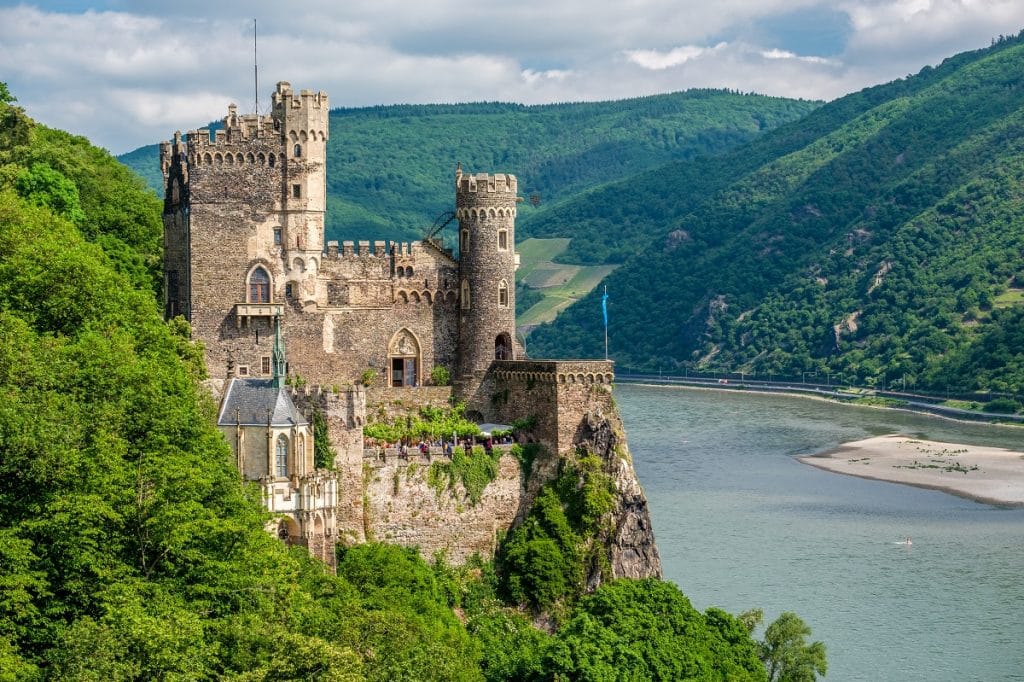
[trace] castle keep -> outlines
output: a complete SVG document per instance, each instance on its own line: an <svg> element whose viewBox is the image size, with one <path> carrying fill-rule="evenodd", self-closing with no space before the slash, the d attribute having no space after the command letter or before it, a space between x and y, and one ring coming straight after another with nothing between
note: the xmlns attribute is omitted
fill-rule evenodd
<svg viewBox="0 0 1024 682"><path fill-rule="evenodd" d="M535 467L552 475L558 459L601 432L600 443L631 498L626 546L625 574L660 575L645 503L630 465L621 471L608 429L622 432L611 397L612 363L605 361L528 361L515 332L515 221L519 199L515 175L454 173L458 256L433 237L411 243L324 241L329 107L327 93L293 89L278 82L269 115L240 115L232 104L220 130L191 131L159 145L165 185L165 316L184 316L203 345L212 389L223 398L219 426L235 449L244 477L261 481L268 506L295 521L278 530L326 555L340 534L356 542L374 537L419 545L425 556L444 550L456 559L492 549L494 537L521 516L540 483L521 484L514 458L501 467L507 480L496 482L477 510L429 498L411 483L401 495L396 471L390 500L373 494L377 463L364 458L362 430L368 415L388 404L445 405L451 397L466 402L467 414L483 422L535 417L534 438L547 445L555 459ZM311 469L312 438L305 423L315 411L325 418L335 454L336 478L320 477ZM432 387L431 372L437 365L449 370L452 387ZM279 330L288 347L287 367L275 363L275 334ZM267 414L260 423L245 424L240 413L258 403ZM272 382L285 374L303 379L307 387L287 389ZM330 498L337 483L336 515L323 512L324 500ZM241 453L246 428L255 429L248 438L252 453ZM278 404L282 395L295 410Z"/></svg>

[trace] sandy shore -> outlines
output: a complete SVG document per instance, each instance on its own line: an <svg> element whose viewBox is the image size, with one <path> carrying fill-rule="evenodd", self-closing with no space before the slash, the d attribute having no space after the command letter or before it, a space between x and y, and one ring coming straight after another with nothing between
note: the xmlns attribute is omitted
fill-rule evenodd
<svg viewBox="0 0 1024 682"><path fill-rule="evenodd" d="M832 451L798 458L802 462L837 473L940 490L981 502L1005 506L1024 506L1024 453L1000 448L926 441L898 435L888 435L847 443Z"/></svg>

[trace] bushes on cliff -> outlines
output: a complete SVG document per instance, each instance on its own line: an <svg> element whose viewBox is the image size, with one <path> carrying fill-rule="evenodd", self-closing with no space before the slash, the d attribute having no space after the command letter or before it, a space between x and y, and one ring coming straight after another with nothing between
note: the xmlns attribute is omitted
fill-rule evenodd
<svg viewBox="0 0 1024 682"><path fill-rule="evenodd" d="M558 604L570 604L583 593L589 576L597 574L607 575L608 556L604 540L607 534L608 514L614 506L614 489L612 481L601 469L601 460L592 456L584 456L574 461L566 460L557 479L540 490L526 519L512 531L502 544L497 561L504 591L513 601L537 609L548 609Z"/></svg>

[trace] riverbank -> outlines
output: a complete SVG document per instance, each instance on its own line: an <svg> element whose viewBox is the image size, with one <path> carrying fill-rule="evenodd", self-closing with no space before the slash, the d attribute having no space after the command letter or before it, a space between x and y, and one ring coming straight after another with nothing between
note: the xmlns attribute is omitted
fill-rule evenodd
<svg viewBox="0 0 1024 682"><path fill-rule="evenodd" d="M1024 452L992 447L968 445L922 440L900 435L887 435L846 443L834 450L798 458L801 462L836 473L939 490L984 503L1012 507L1024 507Z"/></svg>
<svg viewBox="0 0 1024 682"><path fill-rule="evenodd" d="M712 390L780 395L824 400L841 404L903 411L967 423L985 423L995 425L1024 426L1024 414L997 414L943 405L938 397L864 389L841 388L828 385L745 380L741 381L716 379L644 376L640 375L616 375L616 382L659 387L674 387L698 390Z"/></svg>

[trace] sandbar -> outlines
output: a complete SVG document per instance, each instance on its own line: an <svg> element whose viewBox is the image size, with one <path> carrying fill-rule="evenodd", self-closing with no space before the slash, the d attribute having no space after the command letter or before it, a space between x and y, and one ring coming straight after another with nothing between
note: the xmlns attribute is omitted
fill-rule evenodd
<svg viewBox="0 0 1024 682"><path fill-rule="evenodd" d="M831 451L797 458L804 463L833 472L865 478L939 490L987 504L1011 507L1024 507L1024 453L1000 448L929 441L893 434L846 443Z"/></svg>

